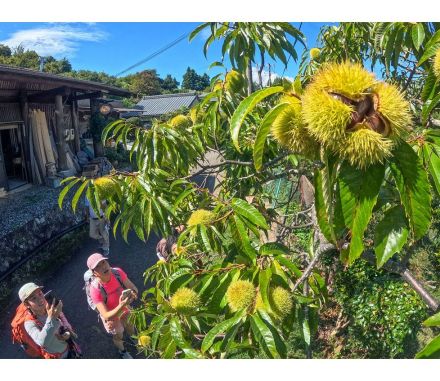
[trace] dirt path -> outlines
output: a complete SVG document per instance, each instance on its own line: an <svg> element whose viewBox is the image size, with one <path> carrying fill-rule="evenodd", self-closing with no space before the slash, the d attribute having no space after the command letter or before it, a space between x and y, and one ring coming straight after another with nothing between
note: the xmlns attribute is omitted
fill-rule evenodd
<svg viewBox="0 0 440 381"><path fill-rule="evenodd" d="M95 312L88 309L87 303L83 287L83 275L86 270L86 261L88 256L96 250L98 242L88 239L74 257L56 273L46 279L41 279L45 290L53 290L63 301L64 306L63 310L69 320L76 330L79 336L79 341L84 353L84 358L97 359L109 359L118 358L117 352L112 343L111 337L106 334ZM128 245L120 236L116 241L112 238L111 245L110 264L114 267L120 267L125 271L141 292L146 288L143 283L143 271L156 262L155 247L158 239L152 235L147 243L140 241L134 234L130 234ZM10 332L10 323L19 301L17 296L16 300L12 300L8 307L0 313L0 359L22 359L27 357L20 347L11 343ZM135 346L128 346L132 356L136 354Z"/></svg>

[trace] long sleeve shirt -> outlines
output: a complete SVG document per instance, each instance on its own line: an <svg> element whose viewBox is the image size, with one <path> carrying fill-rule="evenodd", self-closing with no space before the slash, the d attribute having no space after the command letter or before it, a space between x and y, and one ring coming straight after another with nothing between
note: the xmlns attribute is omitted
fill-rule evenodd
<svg viewBox="0 0 440 381"><path fill-rule="evenodd" d="M44 348L47 352L52 353L65 353L63 357L67 356L68 352L66 351L67 347L66 341L57 338L56 334L61 326L61 320L66 321L68 325L63 324L65 327L70 328L70 326L64 316L62 319L51 319L47 316L42 317L38 315L37 319L41 322L42 327L35 322L31 320L25 321L24 326L25 329L29 335L34 341L38 345Z"/></svg>

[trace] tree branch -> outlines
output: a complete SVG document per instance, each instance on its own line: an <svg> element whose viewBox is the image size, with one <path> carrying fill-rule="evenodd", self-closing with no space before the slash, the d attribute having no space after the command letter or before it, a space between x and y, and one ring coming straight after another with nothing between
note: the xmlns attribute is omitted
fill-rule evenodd
<svg viewBox="0 0 440 381"><path fill-rule="evenodd" d="M315 255L312 260L307 267L302 276L298 279L293 287L292 292L293 292L298 288L300 284L307 280L311 273L318 263L322 255L330 251L336 250L336 246L332 244L328 243L319 246L315 253Z"/></svg>
<svg viewBox="0 0 440 381"><path fill-rule="evenodd" d="M390 260L384 264L383 269L391 273L398 274L413 288L429 307L429 308L435 312L439 309L440 302L431 295L429 293L421 283L421 282L416 279L406 266L404 266L400 261ZM376 264L376 259L374 253L371 251L366 251L362 254L362 258L371 264L375 266Z"/></svg>
<svg viewBox="0 0 440 381"><path fill-rule="evenodd" d="M440 302L431 295L429 293L420 282L416 279L414 277L406 266L400 262L390 259L381 267L388 272L400 275L418 294L422 298L429 308L435 312L439 309ZM321 231L317 222L315 210L312 210L312 220L315 224L317 235L316 241L320 243L315 255L315 256L310 263L301 277L295 284L293 290L295 290L302 282L306 280L311 273L313 269L317 264L322 254L331 250L335 250L339 251L337 247L326 240ZM362 258L374 266L376 266L376 256L370 249L362 253L361 258ZM308 191L315 191L312 185Z"/></svg>

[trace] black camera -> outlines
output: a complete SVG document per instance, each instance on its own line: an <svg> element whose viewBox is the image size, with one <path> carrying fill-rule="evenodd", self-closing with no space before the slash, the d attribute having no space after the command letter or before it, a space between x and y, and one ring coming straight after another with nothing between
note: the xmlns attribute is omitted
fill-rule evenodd
<svg viewBox="0 0 440 381"><path fill-rule="evenodd" d="M51 306L52 304L56 306L59 303L59 299L56 298L54 294L53 294L51 290L45 294L45 297L47 301Z"/></svg>

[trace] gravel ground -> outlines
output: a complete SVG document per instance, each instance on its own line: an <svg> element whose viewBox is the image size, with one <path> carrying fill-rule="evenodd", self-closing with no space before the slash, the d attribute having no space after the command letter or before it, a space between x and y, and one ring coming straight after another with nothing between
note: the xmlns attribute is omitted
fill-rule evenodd
<svg viewBox="0 0 440 381"><path fill-rule="evenodd" d="M42 218L47 210L52 209L57 206L59 194L64 187L60 187L55 189L44 186L32 186L31 188L15 193L11 194L6 197L0 199L0 223L0 238L1 238L14 230L37 218ZM66 208L67 204L63 207Z"/></svg>

